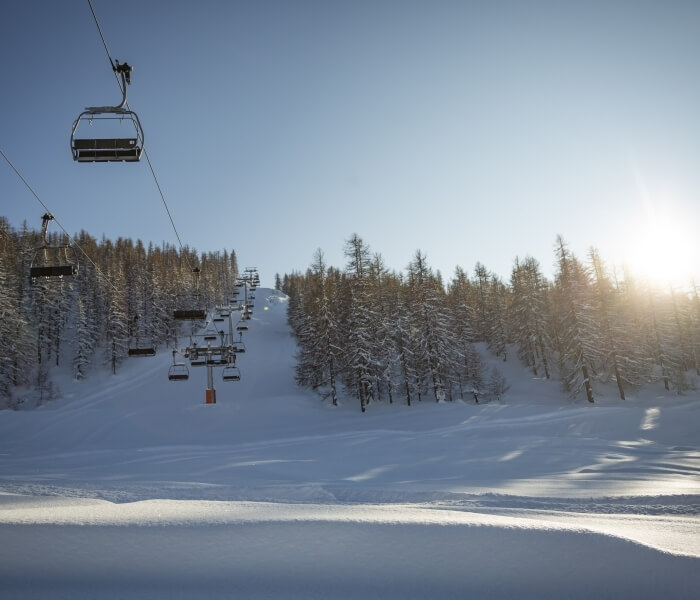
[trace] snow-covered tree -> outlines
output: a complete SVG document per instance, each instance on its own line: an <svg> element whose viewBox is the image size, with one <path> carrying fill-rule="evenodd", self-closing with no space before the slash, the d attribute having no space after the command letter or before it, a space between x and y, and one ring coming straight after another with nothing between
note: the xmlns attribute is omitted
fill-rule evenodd
<svg viewBox="0 0 700 600"><path fill-rule="evenodd" d="M591 380L596 371L596 363L600 341L596 322L594 320L590 283L584 268L567 247L562 237L558 236L556 246L558 270L555 283L558 293L557 297L559 302L556 321L561 345L558 349L560 354L559 358L566 390L574 397L584 388L588 402L595 402Z"/></svg>

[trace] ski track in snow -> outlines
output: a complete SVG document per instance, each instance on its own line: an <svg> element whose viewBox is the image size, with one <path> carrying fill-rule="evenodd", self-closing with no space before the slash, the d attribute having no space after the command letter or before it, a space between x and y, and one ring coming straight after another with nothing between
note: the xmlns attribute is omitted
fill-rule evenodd
<svg viewBox="0 0 700 600"><path fill-rule="evenodd" d="M477 596L533 598L583 597L622 598L691 598L700 587L700 394L679 398L656 389L637 392L623 405L604 387L595 406L568 403L555 382L532 379L518 364L498 364L514 384L504 403L475 405L471 402L372 403L364 416L350 397L337 408L294 386L294 341L286 328L286 299L270 290L259 290L244 353L237 358L243 379L235 385L217 381L217 405L203 404L205 371L192 368L189 382L167 382L168 354L125 362L117 375L94 376L78 384L65 375L60 381L63 398L32 411L0 411L0 570L0 597L42 598L55 588L70 597L120 597L128 587L130 597L230 597L231 590L250 598L365 597L412 598ZM135 574L131 583L117 580L107 567L112 562ZM52 564L38 577L31 561ZM263 564L275 564L272 579L263 576Z"/></svg>

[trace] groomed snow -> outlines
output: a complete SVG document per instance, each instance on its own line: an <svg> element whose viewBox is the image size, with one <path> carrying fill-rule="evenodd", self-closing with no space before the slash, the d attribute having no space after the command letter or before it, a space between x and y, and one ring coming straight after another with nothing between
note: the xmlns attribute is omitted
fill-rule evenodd
<svg viewBox="0 0 700 600"><path fill-rule="evenodd" d="M677 397L659 385L617 400L613 389L600 388L596 405L569 402L554 381L535 380L518 363L497 363L512 385L502 403L476 404L472 402L372 403L364 415L351 397L336 408L294 385L294 343L286 326L286 299L274 291L258 290L254 316L244 340L248 351L237 358L243 378L237 383L217 382L217 405L204 405L205 369L192 368L188 382L167 382L170 353L127 361L116 376L95 374L82 383L56 373L63 397L34 410L0 411L0 598L616 598L691 598L700 595L700 394Z"/></svg>

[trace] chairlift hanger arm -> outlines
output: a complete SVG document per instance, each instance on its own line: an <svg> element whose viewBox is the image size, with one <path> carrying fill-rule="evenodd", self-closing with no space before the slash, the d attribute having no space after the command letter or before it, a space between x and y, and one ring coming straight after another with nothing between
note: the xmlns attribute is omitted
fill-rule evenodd
<svg viewBox="0 0 700 600"><path fill-rule="evenodd" d="M47 235L47 231L49 222L54 219L53 215L49 212L46 212L42 217L42 247L48 247Z"/></svg>

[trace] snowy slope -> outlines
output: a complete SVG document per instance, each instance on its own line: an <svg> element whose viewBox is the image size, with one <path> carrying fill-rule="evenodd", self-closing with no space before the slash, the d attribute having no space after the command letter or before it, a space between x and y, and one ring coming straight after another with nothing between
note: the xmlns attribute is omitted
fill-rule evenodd
<svg viewBox="0 0 700 600"><path fill-rule="evenodd" d="M700 591L700 395L678 398L658 388L647 389L621 404L612 391L594 406L569 403L554 382L534 380L516 363L499 363L512 387L502 404L476 405L472 402L371 405L364 415L351 397L335 408L294 386L294 342L286 326L286 299L274 291L258 290L254 315L244 339L248 351L238 357L242 381L228 384L216 377L217 405L204 404L206 369L191 368L188 382L168 382L169 353L128 361L116 376L105 374L78 383L65 376L59 383L64 397L33 411L1 411L0 421L0 598L82 597L87 598L312 598L513 598L690 598Z"/></svg>

